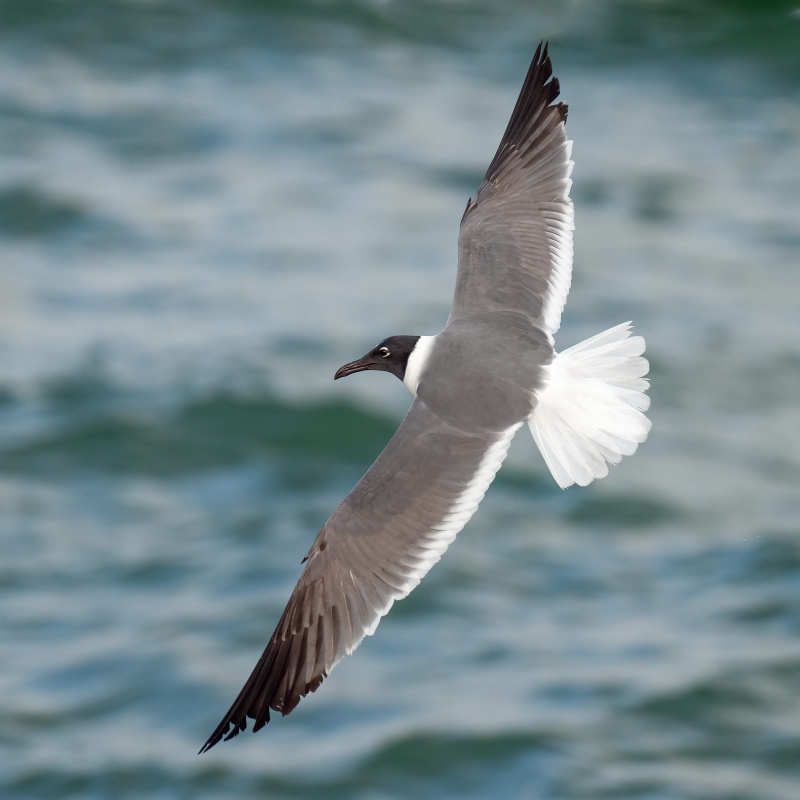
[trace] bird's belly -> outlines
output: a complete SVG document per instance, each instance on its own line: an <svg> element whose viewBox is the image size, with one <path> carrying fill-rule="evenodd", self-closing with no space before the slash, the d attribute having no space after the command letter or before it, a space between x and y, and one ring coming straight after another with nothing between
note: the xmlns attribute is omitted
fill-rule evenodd
<svg viewBox="0 0 800 800"><path fill-rule="evenodd" d="M489 318L472 318L463 324L450 326L438 336L417 389L417 394L438 417L464 431L502 431L528 418L534 410L537 390L542 386L544 369L553 359L553 349L546 335L530 325L529 321L516 315L510 319L493 315Z"/></svg>
<svg viewBox="0 0 800 800"><path fill-rule="evenodd" d="M535 405L534 392L495 377L473 373L463 375L457 379L444 382L433 379L421 381L417 395L439 418L465 432L484 431L500 432L530 417Z"/></svg>

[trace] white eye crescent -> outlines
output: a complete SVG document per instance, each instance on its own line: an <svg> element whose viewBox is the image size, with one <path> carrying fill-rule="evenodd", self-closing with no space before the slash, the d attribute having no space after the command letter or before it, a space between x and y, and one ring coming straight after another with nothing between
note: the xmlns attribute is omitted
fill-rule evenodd
<svg viewBox="0 0 800 800"><path fill-rule="evenodd" d="M389 348L385 347L381 347L379 351L379 353L383 358L387 358L390 354Z"/></svg>

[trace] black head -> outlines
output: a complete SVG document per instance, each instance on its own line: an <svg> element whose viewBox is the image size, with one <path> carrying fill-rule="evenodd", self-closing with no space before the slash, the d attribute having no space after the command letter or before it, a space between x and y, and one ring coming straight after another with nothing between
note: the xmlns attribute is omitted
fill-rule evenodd
<svg viewBox="0 0 800 800"><path fill-rule="evenodd" d="M334 380L358 372L368 370L378 370L390 372L403 381L409 357L420 337L408 335L396 335L388 338L379 343L375 348L359 359L343 366L335 373Z"/></svg>

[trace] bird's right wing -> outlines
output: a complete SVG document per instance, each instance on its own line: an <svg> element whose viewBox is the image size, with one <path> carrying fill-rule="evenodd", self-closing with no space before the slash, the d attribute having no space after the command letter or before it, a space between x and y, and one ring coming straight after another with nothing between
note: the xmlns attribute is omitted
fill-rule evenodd
<svg viewBox="0 0 800 800"><path fill-rule="evenodd" d="M254 731L269 721L270 709L289 714L305 694L315 691L336 663L373 632L394 601L406 596L437 561L474 512L504 459L518 424L499 434L467 434L443 422L417 397L393 438L360 482L335 511L318 536L305 559L305 567L263 655L230 710L202 748L201 753L246 728L247 716L255 720Z"/></svg>
<svg viewBox="0 0 800 800"><path fill-rule="evenodd" d="M571 166L571 143L566 137L567 105L555 102L559 95L559 82L552 75L552 68L546 45L540 45L535 54L505 133L475 198L467 204L460 228L458 274L450 321L478 313L501 311L519 311L551 336L559 328L561 315L571 283L572 256L573 206L569 197Z"/></svg>

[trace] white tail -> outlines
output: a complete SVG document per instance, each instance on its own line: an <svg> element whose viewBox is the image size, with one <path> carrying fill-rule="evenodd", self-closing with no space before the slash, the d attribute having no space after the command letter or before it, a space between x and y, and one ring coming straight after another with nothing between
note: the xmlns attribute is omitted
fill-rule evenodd
<svg viewBox="0 0 800 800"><path fill-rule="evenodd" d="M559 354L547 369L545 386L539 394L536 408L528 422L538 447L557 483L563 488L576 483L583 486L608 474L608 462L617 465L625 455L632 455L647 436L652 424L643 413L651 403L646 393L650 383L644 378L650 366L642 354L645 349L644 338L630 335L630 323L623 323L582 342Z"/></svg>

